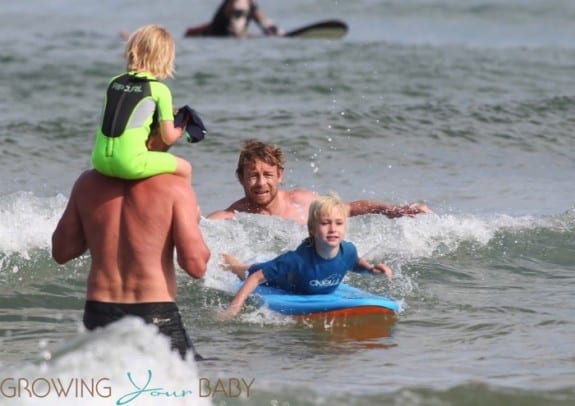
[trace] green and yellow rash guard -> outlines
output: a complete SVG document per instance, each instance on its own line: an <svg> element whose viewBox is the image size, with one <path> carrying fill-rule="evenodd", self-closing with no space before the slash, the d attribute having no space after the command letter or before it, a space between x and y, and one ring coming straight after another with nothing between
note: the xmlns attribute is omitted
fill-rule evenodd
<svg viewBox="0 0 575 406"><path fill-rule="evenodd" d="M142 73L128 72L111 79L107 90L103 113L101 126L97 133L95 146L92 152L92 162L95 168L104 175L126 179L140 179L163 173L174 173L176 169L176 157L167 152L151 151L147 149L146 142L151 130L151 125L155 121L173 120L173 105L171 92L166 85L158 81L150 73Z"/></svg>

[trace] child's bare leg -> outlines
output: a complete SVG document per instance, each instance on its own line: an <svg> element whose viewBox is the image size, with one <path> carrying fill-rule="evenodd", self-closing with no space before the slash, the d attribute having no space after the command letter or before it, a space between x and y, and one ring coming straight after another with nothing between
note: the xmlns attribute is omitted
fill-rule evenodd
<svg viewBox="0 0 575 406"><path fill-rule="evenodd" d="M175 174L179 176L181 176L185 178L191 183L192 179L192 165L186 160L182 158L178 157L176 157L176 170Z"/></svg>
<svg viewBox="0 0 575 406"><path fill-rule="evenodd" d="M224 254L220 254L221 260L221 264L224 270L228 270L235 274L239 279L244 280L246 279L246 273L249 267L249 266L245 264L236 258L228 254L222 253Z"/></svg>

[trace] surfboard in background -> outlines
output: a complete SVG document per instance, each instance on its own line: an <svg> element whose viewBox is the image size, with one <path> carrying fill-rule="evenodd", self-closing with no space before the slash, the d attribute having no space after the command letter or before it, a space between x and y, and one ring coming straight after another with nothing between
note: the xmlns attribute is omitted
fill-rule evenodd
<svg viewBox="0 0 575 406"><path fill-rule="evenodd" d="M306 25L302 27L288 31L282 37L297 38L324 39L339 39L346 35L348 30L348 26L345 22L338 20L326 20ZM184 32L184 37L209 37L208 30L210 23L206 23L201 25L190 27Z"/></svg>
<svg viewBox="0 0 575 406"><path fill-rule="evenodd" d="M348 28L347 24L339 20L328 20L310 24L294 30L289 31L284 34L284 37L313 38L337 39L341 38L347 34Z"/></svg>

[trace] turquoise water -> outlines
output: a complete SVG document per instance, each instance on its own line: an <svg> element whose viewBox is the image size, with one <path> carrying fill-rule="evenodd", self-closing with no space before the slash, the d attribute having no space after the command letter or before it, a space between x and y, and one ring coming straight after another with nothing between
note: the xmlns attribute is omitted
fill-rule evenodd
<svg viewBox="0 0 575 406"><path fill-rule="evenodd" d="M0 17L0 87L4 96L0 101L0 350L0 404L56 404L54 388L49 396L10 396L11 379L38 380L37 395L42 395L42 379L79 383L101 382L91 396L87 391L59 399L68 404L113 404L135 390L126 373L130 372L137 385L148 383L164 392L140 394L130 404L160 404L271 405L443 405L478 404L564 405L575 403L575 313L572 306L575 283L575 189L571 186L575 166L573 70L575 63L575 5L568 1L373 1L259 2L279 25L288 29L327 17L348 21L350 33L341 41L269 39L242 41L180 38L186 27L207 21L217 3L176 0L167 5L139 1L81 3L63 0L3 5ZM234 280L217 268L217 253L228 252L245 260L294 248L304 237L306 228L277 218L243 215L227 223L202 219L201 228L213 254L203 281L192 281L179 271L179 302L186 325L200 353L222 360L198 365L179 361L149 327L128 320L94 335L82 331L81 318L89 256L59 267L50 259L50 238L76 176L87 167L106 80L123 69L122 43L116 33L152 21L164 24L177 36L177 77L170 82L176 104L189 104L201 112L210 134L201 144L178 143L173 150L194 164L194 184L204 214L225 207L243 194L234 174L240 142L252 136L282 146L287 158L284 187L306 187L322 193L333 190L349 200L364 198L396 202L425 201L437 214L393 221L376 215L351 219L348 237L368 260L386 260L396 271L392 282L353 274L346 283L397 299L403 307L395 324L380 320L308 325L251 307L236 321L218 322L215 314L230 301ZM235 398L235 382L243 392Z"/></svg>

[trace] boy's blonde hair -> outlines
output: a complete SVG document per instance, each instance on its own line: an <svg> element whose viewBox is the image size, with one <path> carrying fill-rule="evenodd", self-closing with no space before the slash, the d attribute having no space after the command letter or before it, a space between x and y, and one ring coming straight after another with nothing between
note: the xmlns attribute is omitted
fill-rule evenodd
<svg viewBox="0 0 575 406"><path fill-rule="evenodd" d="M127 71L145 71L151 73L157 80L163 80L174 75L175 47L175 41L171 34L164 28L158 25L152 24L141 27L130 35L125 48L124 54L127 64Z"/></svg>
<svg viewBox="0 0 575 406"><path fill-rule="evenodd" d="M318 225L322 216L327 213L331 213L335 209L340 210L346 221L349 215L350 207L335 193L331 193L328 195L319 197L310 204L307 224L310 241L313 242L313 238L315 231L315 229Z"/></svg>

